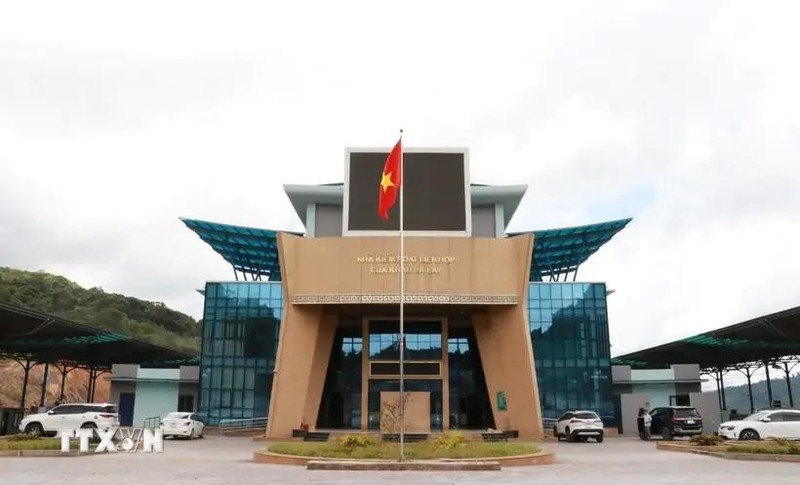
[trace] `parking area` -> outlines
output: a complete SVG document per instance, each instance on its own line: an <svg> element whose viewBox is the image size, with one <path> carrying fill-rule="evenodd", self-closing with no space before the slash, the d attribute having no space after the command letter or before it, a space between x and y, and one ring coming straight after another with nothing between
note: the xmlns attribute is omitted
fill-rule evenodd
<svg viewBox="0 0 800 485"><path fill-rule="evenodd" d="M210 436L199 441L167 440L164 454L125 453L73 458L0 458L0 483L16 484L96 484L123 483L132 485L162 483L173 485L192 484L240 484L278 482L283 484L316 483L348 484L352 483L393 484L411 480L416 484L574 484L578 483L623 485L692 483L736 485L761 485L797 483L800 465L791 463L743 462L655 450L655 443L626 438L609 438L602 443L547 443L557 454L557 464L525 468L507 468L500 472L473 473L375 472L311 472L299 467L260 465L250 462L252 451L259 447L250 438L233 438Z"/></svg>

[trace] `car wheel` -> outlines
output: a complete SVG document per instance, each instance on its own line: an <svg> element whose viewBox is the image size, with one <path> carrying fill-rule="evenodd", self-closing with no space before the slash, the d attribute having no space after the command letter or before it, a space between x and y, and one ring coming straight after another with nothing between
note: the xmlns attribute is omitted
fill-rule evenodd
<svg viewBox="0 0 800 485"><path fill-rule="evenodd" d="M568 426L565 430L566 441L569 442L574 442L575 440L575 438L572 433L569 427Z"/></svg>
<svg viewBox="0 0 800 485"><path fill-rule="evenodd" d="M598 437L597 435L596 442L598 443L602 443L604 438L604 436L603 435L599 435Z"/></svg>
<svg viewBox="0 0 800 485"><path fill-rule="evenodd" d="M89 422L85 422L87 423L83 423L80 428L85 429L96 429L97 427L95 423Z"/></svg>
<svg viewBox="0 0 800 485"><path fill-rule="evenodd" d="M664 426L662 430L662 438L667 441L671 441L673 439L673 435L672 430L668 426Z"/></svg>
<svg viewBox="0 0 800 485"><path fill-rule="evenodd" d="M759 441L760 437L759 433L754 430L750 429L746 429L741 432L739 436L739 440L746 441Z"/></svg>
<svg viewBox="0 0 800 485"><path fill-rule="evenodd" d="M25 428L25 433L30 435L34 437L41 437L44 433L43 426L39 423L35 422L28 424Z"/></svg>
<svg viewBox="0 0 800 485"><path fill-rule="evenodd" d="M192 428L188 437L189 440L193 440L195 437L195 433L194 428Z"/></svg>
<svg viewBox="0 0 800 485"><path fill-rule="evenodd" d="M556 426L554 426L552 432L553 430L553 435L560 443L561 439L561 435L558 432L558 430Z"/></svg>

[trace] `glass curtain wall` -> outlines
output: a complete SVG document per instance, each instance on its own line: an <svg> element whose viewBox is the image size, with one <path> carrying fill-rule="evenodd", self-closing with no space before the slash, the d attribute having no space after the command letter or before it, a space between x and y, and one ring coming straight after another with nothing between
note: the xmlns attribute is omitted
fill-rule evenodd
<svg viewBox="0 0 800 485"><path fill-rule="evenodd" d="M465 325L460 322L451 321L448 330L449 406L450 429L479 429L494 428L494 421L474 331L468 320Z"/></svg>
<svg viewBox="0 0 800 485"><path fill-rule="evenodd" d="M570 409L593 410L601 416L606 426L616 426L612 395L610 360L610 350L605 283L535 283L529 283L529 322L543 419L554 419Z"/></svg>
<svg viewBox="0 0 800 485"><path fill-rule="evenodd" d="M404 322L405 353L404 360L411 361L442 361L443 353L442 349L443 341L441 320L423 321L415 320ZM369 322L369 360L374 361L398 361L400 356L399 351L399 321L390 321L375 320ZM442 430L443 420L442 379L416 379L408 374L404 382L404 390L410 391L430 392L431 430ZM380 428L380 393L386 391L399 392L399 379L370 379L368 387L368 428L372 430Z"/></svg>
<svg viewBox="0 0 800 485"><path fill-rule="evenodd" d="M442 340L441 323L438 319L434 321L408 321L404 322L405 353L404 360L418 360L441 361L442 357ZM399 321L369 321L369 359L374 360L387 360L394 361L399 360Z"/></svg>
<svg viewBox="0 0 800 485"><path fill-rule="evenodd" d="M360 320L350 325L341 321L335 335L318 417L317 427L321 429L360 429L361 425L362 369L362 332Z"/></svg>
<svg viewBox="0 0 800 485"><path fill-rule="evenodd" d="M281 282L241 282L237 283L207 283L203 323L203 333L200 368L200 403L198 412L209 425L218 425L221 420L261 417L267 416L283 303Z"/></svg>

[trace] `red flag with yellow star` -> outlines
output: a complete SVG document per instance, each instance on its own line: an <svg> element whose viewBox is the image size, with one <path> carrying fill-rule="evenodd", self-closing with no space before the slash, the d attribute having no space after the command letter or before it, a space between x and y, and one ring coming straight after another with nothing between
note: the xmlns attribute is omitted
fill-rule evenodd
<svg viewBox="0 0 800 485"><path fill-rule="evenodd" d="M395 205L398 197L401 181L401 173L402 139L400 139L394 147L386 159L379 186L378 215L386 221L389 217L388 211Z"/></svg>

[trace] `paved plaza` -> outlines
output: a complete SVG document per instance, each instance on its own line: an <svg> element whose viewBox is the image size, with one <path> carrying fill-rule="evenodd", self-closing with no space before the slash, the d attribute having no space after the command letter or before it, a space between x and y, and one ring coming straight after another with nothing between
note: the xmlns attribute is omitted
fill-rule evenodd
<svg viewBox="0 0 800 485"><path fill-rule="evenodd" d="M0 458L0 483L17 485L36 484L99 484L122 483L133 485L234 484L294 483L367 484L397 484L401 483L426 484L579 484L652 485L693 483L735 485L796 484L800 473L800 464L785 463L733 461L688 454L655 450L655 444L627 438L609 438L603 443L547 443L557 454L557 464L522 468L509 467L499 472L443 473L417 472L350 472L308 471L300 467L253 464L250 460L252 451L260 447L250 439L209 436L202 440L188 441L166 441L164 454L124 453L72 458Z"/></svg>

